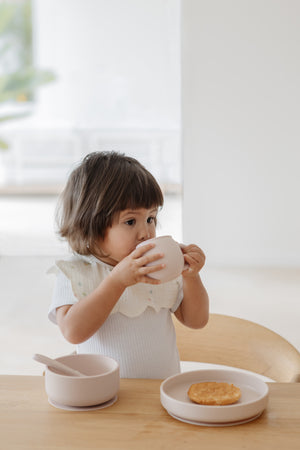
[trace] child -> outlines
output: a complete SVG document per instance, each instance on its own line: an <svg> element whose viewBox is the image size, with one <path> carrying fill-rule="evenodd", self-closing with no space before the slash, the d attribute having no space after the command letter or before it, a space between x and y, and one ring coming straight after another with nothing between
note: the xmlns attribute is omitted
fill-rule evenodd
<svg viewBox="0 0 300 450"><path fill-rule="evenodd" d="M49 313L50 320L57 323L65 339L77 345L77 353L99 353L113 357L120 363L120 376L124 378L165 378L180 371L179 357L176 345L176 338L171 313L187 326L197 328L204 327L208 319L208 297L198 273L204 264L205 257L202 251L195 245L182 246L185 262L188 266L177 279L163 284L150 276L164 267L160 262L161 253L150 256L144 255L155 244L148 244L135 249L139 243L155 236L158 210L164 204L161 190L153 176L135 159L116 152L96 152L87 155L82 162L71 174L61 197L60 209L57 210L60 235L66 239L74 253L71 257L59 260L51 271L58 274ZM147 263L154 261L155 265L146 268Z"/></svg>

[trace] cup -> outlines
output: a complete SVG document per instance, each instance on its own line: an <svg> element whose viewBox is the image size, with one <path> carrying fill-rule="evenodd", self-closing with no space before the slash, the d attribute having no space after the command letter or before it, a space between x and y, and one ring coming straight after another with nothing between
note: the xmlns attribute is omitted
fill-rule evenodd
<svg viewBox="0 0 300 450"><path fill-rule="evenodd" d="M151 266L163 263L166 265L165 268L147 275L152 278L157 279L164 283L172 280L179 276L182 272L184 267L184 258L180 246L170 235L156 237L145 241L144 241L137 246L137 248L146 245L153 242L156 246L146 252L145 255L151 255L163 252L164 256L158 260L152 262L146 265Z"/></svg>

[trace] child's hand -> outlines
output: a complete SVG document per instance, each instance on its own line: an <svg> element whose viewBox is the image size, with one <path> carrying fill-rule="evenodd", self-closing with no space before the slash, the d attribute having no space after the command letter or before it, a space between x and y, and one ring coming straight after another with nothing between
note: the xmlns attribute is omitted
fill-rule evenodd
<svg viewBox="0 0 300 450"><path fill-rule="evenodd" d="M205 263L205 255L201 249L197 246L195 244L191 244L186 246L181 244L180 246L184 256L185 263L187 263L189 267L185 269L182 273L182 276L186 278L189 277L195 277L204 265Z"/></svg>
<svg viewBox="0 0 300 450"><path fill-rule="evenodd" d="M155 244L152 243L144 245L136 249L117 264L111 272L111 276L125 287L133 285L137 283L160 284L159 280L149 277L148 275L164 268L166 264L156 264L152 266L146 267L148 263L161 259L164 255L161 253L157 253L149 256L144 254L149 250L155 246Z"/></svg>

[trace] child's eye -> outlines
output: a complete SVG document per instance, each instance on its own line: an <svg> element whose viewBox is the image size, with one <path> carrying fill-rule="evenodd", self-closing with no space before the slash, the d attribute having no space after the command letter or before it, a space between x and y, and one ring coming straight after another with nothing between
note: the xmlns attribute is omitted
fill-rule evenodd
<svg viewBox="0 0 300 450"><path fill-rule="evenodd" d="M125 222L126 224L131 226L135 224L136 220L135 222L135 219L131 219L129 220L128 220Z"/></svg>
<svg viewBox="0 0 300 450"><path fill-rule="evenodd" d="M156 217L154 216L150 216L149 218L148 216L147 223L149 223L150 224L154 222L155 224L156 222Z"/></svg>

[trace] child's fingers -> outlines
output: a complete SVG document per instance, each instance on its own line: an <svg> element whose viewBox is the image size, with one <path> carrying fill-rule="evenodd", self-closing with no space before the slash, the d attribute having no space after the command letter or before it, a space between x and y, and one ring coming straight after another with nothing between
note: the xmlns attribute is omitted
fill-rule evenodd
<svg viewBox="0 0 300 450"><path fill-rule="evenodd" d="M136 248L132 253L132 255L134 258L138 258L144 255L146 252L155 247L155 244L153 243L149 243Z"/></svg>
<svg viewBox="0 0 300 450"><path fill-rule="evenodd" d="M203 251L196 245L195 244L192 244L188 245L181 245L181 249L183 253L184 254L188 254L195 253L201 255L203 257L205 257L205 255Z"/></svg>
<svg viewBox="0 0 300 450"><path fill-rule="evenodd" d="M145 255L139 258L139 265L144 266L145 266L150 263L154 262L162 258L163 258L164 254L162 253L154 253L156 254L149 255Z"/></svg>
<svg viewBox="0 0 300 450"><path fill-rule="evenodd" d="M202 261L200 260L205 260L206 257L205 256L204 252L200 249L196 247L191 249L187 252L183 252L184 256L190 256L196 260Z"/></svg>
<svg viewBox="0 0 300 450"><path fill-rule="evenodd" d="M180 244L181 249L183 253L187 253L191 251L192 249L196 249L198 247L193 244L188 245Z"/></svg>
<svg viewBox="0 0 300 450"><path fill-rule="evenodd" d="M139 269L139 273L144 275L148 275L155 272L162 270L164 267L165 269L165 264L156 264L158 265L147 266L143 266Z"/></svg>
<svg viewBox="0 0 300 450"><path fill-rule="evenodd" d="M189 262L197 262L197 260L192 256L194 255L188 254L184 254L184 258L185 262L191 263Z"/></svg>
<svg viewBox="0 0 300 450"><path fill-rule="evenodd" d="M188 264L188 268L187 269L183 271L183 273L186 272L196 271L198 272L204 265L205 261L203 258L197 259L194 258L190 255L185 254L184 257L185 262Z"/></svg>
<svg viewBox="0 0 300 450"><path fill-rule="evenodd" d="M131 255L138 264L140 266L144 266L160 259L164 256L164 254L160 252L155 253L151 252L151 254L147 254L147 252L155 247L155 243L149 243L151 244L146 244L142 246L137 248L133 251Z"/></svg>

